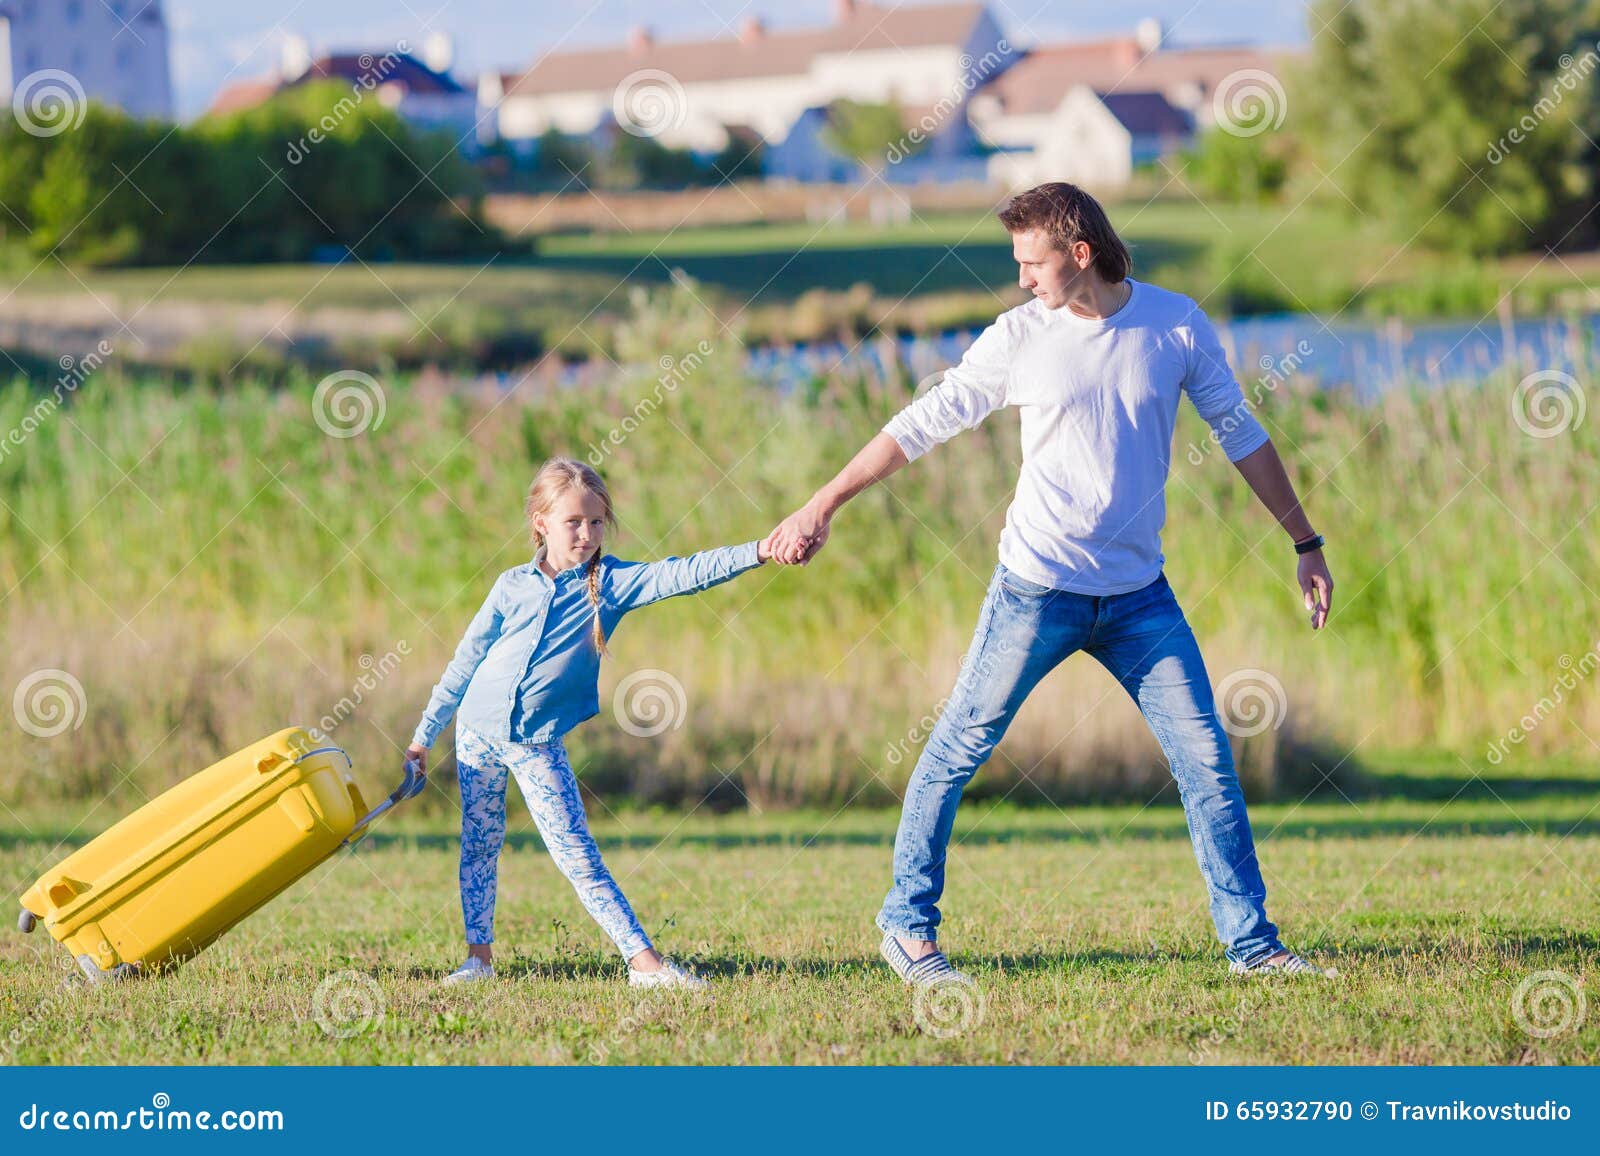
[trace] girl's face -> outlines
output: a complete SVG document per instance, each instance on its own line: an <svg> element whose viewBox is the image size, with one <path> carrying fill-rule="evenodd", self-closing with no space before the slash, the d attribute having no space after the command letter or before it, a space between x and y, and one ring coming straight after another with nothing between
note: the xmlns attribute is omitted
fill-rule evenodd
<svg viewBox="0 0 1600 1156"><path fill-rule="evenodd" d="M574 488L564 492L547 512L533 515L534 528L544 536L548 561L552 569L559 572L584 564L601 549L605 524L605 505L599 496L586 490Z"/></svg>

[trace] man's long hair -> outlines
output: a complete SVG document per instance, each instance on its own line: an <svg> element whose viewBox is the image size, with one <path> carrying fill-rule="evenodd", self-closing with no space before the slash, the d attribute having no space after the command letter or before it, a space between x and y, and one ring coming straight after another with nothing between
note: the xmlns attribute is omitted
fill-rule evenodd
<svg viewBox="0 0 1600 1156"><path fill-rule="evenodd" d="M1126 247L1113 228L1103 207L1094 197L1075 185L1064 182L1051 182L1027 190L1011 198L997 215L1010 234L1041 228L1060 251L1069 252L1072 244L1082 240L1091 246L1094 267L1101 278L1113 284L1126 280L1131 268L1131 258Z"/></svg>

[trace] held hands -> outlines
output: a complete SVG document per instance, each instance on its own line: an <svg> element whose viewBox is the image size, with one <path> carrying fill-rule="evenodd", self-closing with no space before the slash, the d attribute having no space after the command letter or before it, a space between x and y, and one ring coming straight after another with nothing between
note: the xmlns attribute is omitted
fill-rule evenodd
<svg viewBox="0 0 1600 1156"><path fill-rule="evenodd" d="M784 565L806 565L826 542L829 534L831 517L824 514L813 501L777 524L763 545L768 548L770 557Z"/></svg>
<svg viewBox="0 0 1600 1156"><path fill-rule="evenodd" d="M1322 550L1318 549L1299 556L1297 578L1302 591L1304 608L1310 613L1310 619L1313 630L1322 629L1330 611L1333 582Z"/></svg>

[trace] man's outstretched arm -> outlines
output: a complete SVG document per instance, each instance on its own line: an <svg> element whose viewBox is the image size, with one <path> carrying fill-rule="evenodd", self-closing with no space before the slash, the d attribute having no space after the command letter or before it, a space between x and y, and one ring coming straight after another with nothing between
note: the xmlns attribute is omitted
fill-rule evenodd
<svg viewBox="0 0 1600 1156"><path fill-rule="evenodd" d="M1292 541L1301 541L1313 536L1314 531L1301 505L1279 455L1269 439L1255 450L1233 463L1259 499L1288 534ZM1299 556L1297 576L1306 610L1310 612L1312 629L1321 629L1330 611L1333 582L1322 550L1318 549Z"/></svg>
<svg viewBox="0 0 1600 1156"><path fill-rule="evenodd" d="M880 432L869 441L834 478L820 489L806 504L779 524L770 538L773 558L785 564L805 564L826 542L832 517L849 500L872 485L888 477L906 465L909 459L894 438L888 434Z"/></svg>

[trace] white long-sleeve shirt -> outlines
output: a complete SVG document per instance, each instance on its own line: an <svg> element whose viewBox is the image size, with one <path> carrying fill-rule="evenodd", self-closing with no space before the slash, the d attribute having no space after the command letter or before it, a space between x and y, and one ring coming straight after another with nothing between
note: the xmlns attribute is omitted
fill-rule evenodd
<svg viewBox="0 0 1600 1156"><path fill-rule="evenodd" d="M1106 596L1136 590L1157 579L1164 564L1159 535L1165 520L1165 490L1180 392L1187 393L1231 462L1246 456L1268 441L1268 434L1246 404L1213 327L1198 305L1186 296L1130 279L1131 298L1111 317L1089 320L1064 307L1050 310L1038 297L1003 314L979 335L958 365L883 427L912 460L1007 405L1020 408L1023 459L1019 481L998 546L1001 563L1028 580L1065 591Z"/></svg>

